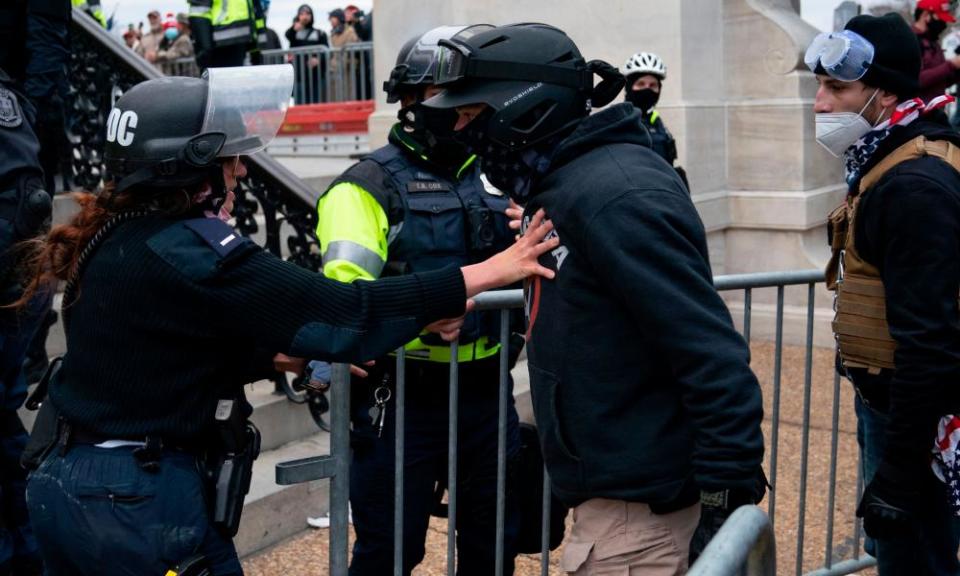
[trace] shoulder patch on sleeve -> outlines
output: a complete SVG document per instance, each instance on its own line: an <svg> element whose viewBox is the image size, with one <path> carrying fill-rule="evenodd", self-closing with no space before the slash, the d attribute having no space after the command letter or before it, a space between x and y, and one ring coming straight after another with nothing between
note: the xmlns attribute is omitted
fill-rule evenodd
<svg viewBox="0 0 960 576"><path fill-rule="evenodd" d="M224 222L216 218L198 218L184 221L184 225L195 233L222 258L251 241L247 238L241 235L233 228Z"/></svg>
<svg viewBox="0 0 960 576"><path fill-rule="evenodd" d="M215 218L198 218L176 222L150 238L147 243L151 250L166 262L192 280L199 281L210 279L216 275L222 261L232 254L243 252L240 248L252 248L256 246L252 241L241 235L229 225Z"/></svg>

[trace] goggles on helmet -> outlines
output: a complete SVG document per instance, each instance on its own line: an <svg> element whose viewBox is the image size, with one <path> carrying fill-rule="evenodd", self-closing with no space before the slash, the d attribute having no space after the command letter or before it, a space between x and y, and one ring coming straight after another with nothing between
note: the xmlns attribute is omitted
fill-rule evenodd
<svg viewBox="0 0 960 576"><path fill-rule="evenodd" d="M830 77L840 81L851 82L858 80L864 76L873 62L875 50L873 44L857 33L849 30L844 30L839 32L823 33L819 34L808 47L804 57L805 63L810 70L816 72L819 64Z"/></svg>
<svg viewBox="0 0 960 576"><path fill-rule="evenodd" d="M486 24L479 24L470 26L442 26L431 30L421 36L407 54L403 62L398 64L392 71L388 80L384 82L383 88L387 95L387 101L391 103L398 101L400 97L397 91L401 86L417 86L434 84L437 76L436 69L444 62L449 61L450 48L439 44L441 40L454 37L469 38L476 34L494 28Z"/></svg>
<svg viewBox="0 0 960 576"><path fill-rule="evenodd" d="M435 84L440 85L452 83L465 78L491 80L541 82L574 88L586 91L592 89L592 72L587 71L586 64L582 60L573 67L545 64L534 64L492 60L475 56L467 46L459 42L463 36L450 40L442 39L438 42L441 47L448 48L440 54L441 58L436 68Z"/></svg>

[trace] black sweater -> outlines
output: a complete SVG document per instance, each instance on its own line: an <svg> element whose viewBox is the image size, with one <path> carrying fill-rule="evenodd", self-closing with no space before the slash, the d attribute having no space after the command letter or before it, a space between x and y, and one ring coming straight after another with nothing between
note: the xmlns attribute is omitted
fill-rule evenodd
<svg viewBox="0 0 960 576"><path fill-rule="evenodd" d="M555 282L534 282L527 291L530 320L528 351L534 407L545 459L557 495L571 506L595 497L644 502L667 509L691 504L698 499L697 489L755 491L763 454L761 391L749 365L748 347L734 328L728 310L713 286L704 229L690 198L674 170L650 149L633 106L621 103L587 118L558 146L549 173L535 185L538 192L525 209L528 216L542 206L553 221L563 246L542 257L541 263L558 272Z"/></svg>
<svg viewBox="0 0 960 576"><path fill-rule="evenodd" d="M887 459L905 469L929 472L929 454L936 434L939 417L948 413L960 414L960 314L957 307L960 290L960 174L943 161L932 157L924 157L899 164L885 175L866 195L860 204L855 232L855 242L861 256L879 269L886 295L886 313L891 335L897 343L895 358L896 369L873 377L864 370L850 370L853 381L882 408L888 403L890 419L887 437ZM942 121L919 120L903 128L896 128L881 145L861 173L865 174L897 147L920 135L932 140L949 140L960 145L960 136ZM850 189L856 190L860 183L856 181Z"/></svg>
<svg viewBox="0 0 960 576"><path fill-rule="evenodd" d="M241 245L223 256L185 223L152 216L124 223L111 233L94 254L82 276L78 300L71 310L66 338L69 350L58 378L51 383L50 398L69 421L95 433L118 438L136 438L151 434L184 441L193 440L210 425L217 398L234 396L245 384L270 374L272 356L279 351L300 357L357 362L377 357L413 338L430 321L463 314L465 291L461 273L455 268L373 282L339 283L279 259L245 239L233 240ZM234 232L228 225L212 220L222 227L221 239Z"/></svg>

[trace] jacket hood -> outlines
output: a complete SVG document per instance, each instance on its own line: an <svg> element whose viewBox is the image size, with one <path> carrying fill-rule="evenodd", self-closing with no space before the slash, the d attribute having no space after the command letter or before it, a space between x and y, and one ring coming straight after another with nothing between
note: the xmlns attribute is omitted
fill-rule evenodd
<svg viewBox="0 0 960 576"><path fill-rule="evenodd" d="M589 150L605 144L630 143L650 147L651 143L650 135L642 124L640 112L630 103L621 103L609 107L585 118L574 128L573 132L559 143L552 156L551 163L551 170L559 167Z"/></svg>
<svg viewBox="0 0 960 576"><path fill-rule="evenodd" d="M312 27L315 23L315 18L314 13L311 7L307 4L302 4L297 10L297 16L303 11L307 11L310 16L311 21L310 23Z"/></svg>

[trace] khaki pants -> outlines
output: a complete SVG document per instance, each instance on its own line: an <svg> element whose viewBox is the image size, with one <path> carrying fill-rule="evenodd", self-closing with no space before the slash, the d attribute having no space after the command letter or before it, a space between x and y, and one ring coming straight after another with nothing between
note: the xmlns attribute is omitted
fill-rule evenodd
<svg viewBox="0 0 960 576"><path fill-rule="evenodd" d="M688 568L689 544L699 520L700 512L699 504L664 515L653 514L647 504L605 499L592 499L574 508L574 523L561 560L561 566L564 571L575 576L672 576L685 574Z"/></svg>

